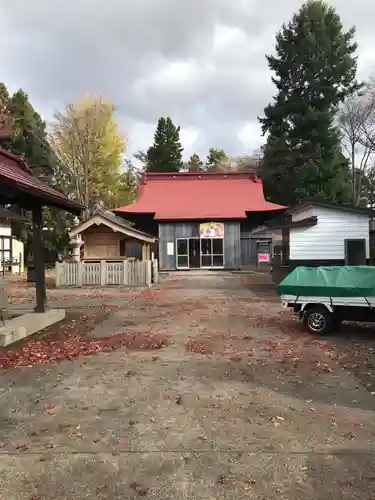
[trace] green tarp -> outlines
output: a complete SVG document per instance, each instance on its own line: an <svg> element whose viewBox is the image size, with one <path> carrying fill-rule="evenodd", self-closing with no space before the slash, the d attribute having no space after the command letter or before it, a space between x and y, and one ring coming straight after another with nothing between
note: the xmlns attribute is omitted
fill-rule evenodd
<svg viewBox="0 0 375 500"><path fill-rule="evenodd" d="M375 267L371 266L333 266L331 267L298 267L291 272L277 287L277 291L279 295L305 296L344 297L375 297Z"/></svg>

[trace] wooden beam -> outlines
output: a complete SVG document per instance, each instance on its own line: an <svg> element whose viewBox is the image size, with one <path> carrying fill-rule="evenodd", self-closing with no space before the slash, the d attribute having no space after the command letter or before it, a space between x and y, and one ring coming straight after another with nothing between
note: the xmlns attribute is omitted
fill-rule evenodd
<svg viewBox="0 0 375 500"><path fill-rule="evenodd" d="M36 306L34 311L38 313L42 313L46 312L47 308L46 285L45 275L44 254L43 231L43 210L42 206L37 206L32 210L33 230L33 251L35 275L36 297Z"/></svg>

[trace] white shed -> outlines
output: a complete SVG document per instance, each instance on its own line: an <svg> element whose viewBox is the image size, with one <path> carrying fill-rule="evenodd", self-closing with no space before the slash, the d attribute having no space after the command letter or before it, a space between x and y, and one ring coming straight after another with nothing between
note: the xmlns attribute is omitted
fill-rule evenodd
<svg viewBox="0 0 375 500"><path fill-rule="evenodd" d="M289 258L290 264L295 263L299 265L319 264L324 265L365 265L370 257L370 221L372 217L372 211L368 209L314 202L310 202L298 206L286 211L291 217L289 229Z"/></svg>
<svg viewBox="0 0 375 500"><path fill-rule="evenodd" d="M325 265L365 265L370 257L370 221L372 217L372 210L357 208L340 205L331 205L323 203L305 203L287 211L291 216L291 222L289 230L289 261L301 264L309 262L316 264L321 262Z"/></svg>
<svg viewBox="0 0 375 500"><path fill-rule="evenodd" d="M307 202L286 210L282 216L270 221L267 225L252 231L256 235L261 236L265 230L272 232L273 256L273 268L283 269L284 274L298 266L365 265L369 263L370 255L370 229L373 213L370 209L316 202Z"/></svg>

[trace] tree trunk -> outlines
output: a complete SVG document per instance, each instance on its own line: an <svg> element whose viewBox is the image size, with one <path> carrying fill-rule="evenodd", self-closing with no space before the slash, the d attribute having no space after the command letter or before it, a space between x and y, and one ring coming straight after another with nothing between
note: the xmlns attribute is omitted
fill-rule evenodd
<svg viewBox="0 0 375 500"><path fill-rule="evenodd" d="M356 192L356 178L355 159L355 146L354 141L351 146L351 155L352 175L352 201L353 205L357 206L356 199L357 199Z"/></svg>

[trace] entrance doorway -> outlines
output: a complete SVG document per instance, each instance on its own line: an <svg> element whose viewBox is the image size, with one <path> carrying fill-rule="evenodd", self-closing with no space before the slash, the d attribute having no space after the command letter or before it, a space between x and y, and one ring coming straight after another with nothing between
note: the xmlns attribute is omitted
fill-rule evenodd
<svg viewBox="0 0 375 500"><path fill-rule="evenodd" d="M195 269L199 268L210 269L222 269L224 266L224 247L222 238L179 238L176 240L177 258L177 269Z"/></svg>
<svg viewBox="0 0 375 500"><path fill-rule="evenodd" d="M345 265L351 266L366 265L366 239L346 239L345 242Z"/></svg>
<svg viewBox="0 0 375 500"><path fill-rule="evenodd" d="M200 268L201 256L200 240L197 238L191 238L188 240L189 250L189 268Z"/></svg>

